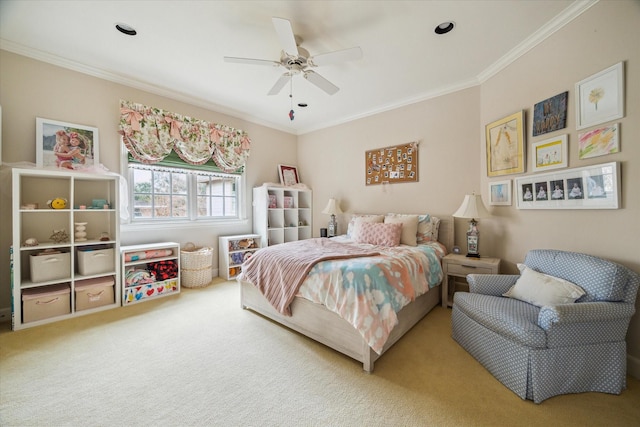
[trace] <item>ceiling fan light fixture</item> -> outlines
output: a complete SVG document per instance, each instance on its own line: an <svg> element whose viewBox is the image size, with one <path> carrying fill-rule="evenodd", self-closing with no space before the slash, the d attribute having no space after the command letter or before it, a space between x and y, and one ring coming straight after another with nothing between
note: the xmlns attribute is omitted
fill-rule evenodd
<svg viewBox="0 0 640 427"><path fill-rule="evenodd" d="M451 21L447 21L442 23L435 27L434 32L439 35L442 35L448 33L454 29L455 23Z"/></svg>
<svg viewBox="0 0 640 427"><path fill-rule="evenodd" d="M137 31L134 28L127 24L123 23L115 23L115 28L120 32L126 35L133 36L137 35Z"/></svg>

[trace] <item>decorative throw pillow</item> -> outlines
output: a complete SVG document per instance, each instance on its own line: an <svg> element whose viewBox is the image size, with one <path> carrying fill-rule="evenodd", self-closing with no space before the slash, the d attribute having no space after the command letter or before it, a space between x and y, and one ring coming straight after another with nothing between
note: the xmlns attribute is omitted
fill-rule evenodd
<svg viewBox="0 0 640 427"><path fill-rule="evenodd" d="M410 215L392 214L390 215L386 215L384 219L384 223L398 223L402 224L402 233L400 243L411 246L417 246L417 238L416 238L418 226L418 215Z"/></svg>
<svg viewBox="0 0 640 427"><path fill-rule="evenodd" d="M541 273L535 271L523 264L516 264L521 271L521 275L516 282L503 296L505 296L530 303L539 307L556 305L560 304L573 303L582 296L585 295L585 291L577 285L568 281Z"/></svg>
<svg viewBox="0 0 640 427"><path fill-rule="evenodd" d="M375 245L390 246L397 246L400 242L403 224L399 223L390 224L380 223L362 222L359 227L359 232L357 236L354 240L358 243L366 243Z"/></svg>
<svg viewBox="0 0 640 427"><path fill-rule="evenodd" d="M381 223L384 221L384 215L368 214L353 214L351 219L348 225L347 232L347 237L355 240L354 236L356 221L360 222L364 222Z"/></svg>
<svg viewBox="0 0 640 427"><path fill-rule="evenodd" d="M438 240L438 233L439 229L440 219L429 214L419 214L418 217L418 223L416 237L416 244L423 244L429 242ZM412 216L414 215L391 213L388 214L388 216Z"/></svg>

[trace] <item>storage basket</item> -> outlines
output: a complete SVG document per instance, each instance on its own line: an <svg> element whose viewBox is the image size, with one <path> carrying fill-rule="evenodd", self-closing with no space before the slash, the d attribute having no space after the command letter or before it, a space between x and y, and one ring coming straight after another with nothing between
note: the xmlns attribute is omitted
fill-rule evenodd
<svg viewBox="0 0 640 427"><path fill-rule="evenodd" d="M182 286L189 288L193 288L204 287L210 284L212 280L212 270L213 248L209 247L197 247L192 243L187 243L183 249L181 249L180 258L181 263L180 268Z"/></svg>

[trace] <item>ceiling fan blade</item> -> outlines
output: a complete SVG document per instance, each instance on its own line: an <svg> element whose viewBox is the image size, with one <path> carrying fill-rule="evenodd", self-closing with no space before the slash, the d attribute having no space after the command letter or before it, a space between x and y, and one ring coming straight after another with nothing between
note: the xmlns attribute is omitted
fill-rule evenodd
<svg viewBox="0 0 640 427"><path fill-rule="evenodd" d="M292 55L298 56L298 50L291 24L289 20L283 18L273 17L272 19L280 44L285 53Z"/></svg>
<svg viewBox="0 0 640 427"><path fill-rule="evenodd" d="M254 59L249 58L231 57L224 57L224 62L236 63L269 66L276 67L281 65L280 62L270 60Z"/></svg>
<svg viewBox="0 0 640 427"><path fill-rule="evenodd" d="M316 66L326 65L339 63L347 61L362 59L363 55L362 51L360 47L351 48L335 51L317 55L309 58L309 62Z"/></svg>
<svg viewBox="0 0 640 427"><path fill-rule="evenodd" d="M339 91L339 88L330 82L320 75L310 70L304 71L304 78L306 79L330 95L332 95Z"/></svg>
<svg viewBox="0 0 640 427"><path fill-rule="evenodd" d="M290 73L284 73L276 82L269 92L268 93L269 96L273 95L277 95L282 89L290 80L292 76L291 75Z"/></svg>

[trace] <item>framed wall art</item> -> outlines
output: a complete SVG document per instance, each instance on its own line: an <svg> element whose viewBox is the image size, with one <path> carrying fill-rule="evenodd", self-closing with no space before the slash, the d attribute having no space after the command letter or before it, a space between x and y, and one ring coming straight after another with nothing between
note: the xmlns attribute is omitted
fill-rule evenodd
<svg viewBox="0 0 640 427"><path fill-rule="evenodd" d="M578 143L579 151L579 158L583 159L615 153L619 152L619 125L617 122L616 124L595 129L579 134L579 139Z"/></svg>
<svg viewBox="0 0 640 427"><path fill-rule="evenodd" d="M559 136L536 142L531 143L532 171L536 172L560 168L564 168L568 166L568 158L567 154L568 150L567 135L559 135Z"/></svg>
<svg viewBox="0 0 640 427"><path fill-rule="evenodd" d="M620 62L575 84L576 86L576 129L582 129L618 119L624 117L624 81L623 62Z"/></svg>
<svg viewBox="0 0 640 427"><path fill-rule="evenodd" d="M367 186L391 183L414 182L418 182L418 142L411 142L411 143L365 151L365 183Z"/></svg>
<svg viewBox="0 0 640 427"><path fill-rule="evenodd" d="M291 186L300 183L297 167L284 165L278 165L278 169L280 181L282 185L287 186Z"/></svg>
<svg viewBox="0 0 640 427"><path fill-rule="evenodd" d="M566 127L567 102L568 96L568 91L547 99L534 105L532 135L536 136L562 129Z"/></svg>
<svg viewBox="0 0 640 427"><path fill-rule="evenodd" d="M97 128L41 118L36 118L36 166L42 168L84 169L99 164L99 137Z"/></svg>
<svg viewBox="0 0 640 427"><path fill-rule="evenodd" d="M489 204L491 205L504 206L512 206L512 196L511 180L505 180L503 181L497 181L489 182L489 195L490 199Z"/></svg>
<svg viewBox="0 0 640 427"><path fill-rule="evenodd" d="M486 125L486 142L487 164L487 173L490 177L510 174L521 173L525 171L526 158L525 145L524 122L524 111L520 111L509 116Z"/></svg>
<svg viewBox="0 0 640 427"><path fill-rule="evenodd" d="M607 163L549 173L528 176L515 179L515 192L517 209L615 209L619 208L620 183L619 162Z"/></svg>

